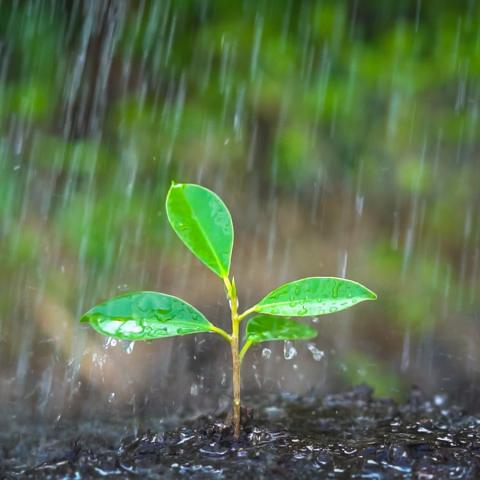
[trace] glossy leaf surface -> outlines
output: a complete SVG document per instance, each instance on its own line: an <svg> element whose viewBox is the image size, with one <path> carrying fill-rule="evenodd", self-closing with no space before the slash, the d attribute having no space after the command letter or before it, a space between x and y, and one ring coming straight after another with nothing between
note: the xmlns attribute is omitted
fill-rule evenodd
<svg viewBox="0 0 480 480"><path fill-rule="evenodd" d="M258 343L267 341L282 340L304 340L313 338L317 336L317 331L313 328L302 323L291 320L291 319L266 315L257 315L248 321L246 329L246 339L254 343Z"/></svg>
<svg viewBox="0 0 480 480"><path fill-rule="evenodd" d="M233 245L233 226L231 216L227 208L218 195L203 187L192 184L172 184L167 195L166 204L167 216L172 227L180 238L196 257L220 277L228 276Z"/></svg>
<svg viewBox="0 0 480 480"><path fill-rule="evenodd" d="M332 313L343 310L363 301L376 299L376 294L359 283L341 278L329 277L310 277L282 285L270 293L257 304L254 309L257 312L285 316L308 316Z"/></svg>
<svg viewBox="0 0 480 480"><path fill-rule="evenodd" d="M210 332L212 325L197 309L177 297L155 292L136 292L116 297L92 308L81 318L81 322L88 322L98 332L104 335L124 340L145 340L204 332Z"/></svg>

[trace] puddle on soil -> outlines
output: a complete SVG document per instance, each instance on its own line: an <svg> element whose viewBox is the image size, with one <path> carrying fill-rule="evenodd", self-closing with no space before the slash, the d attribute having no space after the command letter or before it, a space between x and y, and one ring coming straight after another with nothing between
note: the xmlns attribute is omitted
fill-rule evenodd
<svg viewBox="0 0 480 480"><path fill-rule="evenodd" d="M78 425L63 423L49 429L13 425L0 433L0 478L12 479L144 478L156 479L184 477L191 478L272 478L395 479L399 478L446 479L480 479L480 417L465 414L442 398L425 399L418 390L412 390L408 400L400 405L389 399L373 399L369 387L361 386L349 392L322 397L312 396L268 402L253 414L245 414L244 432L238 441L234 440L230 429L219 418L201 417L169 431L147 431L129 436L123 424L82 425L80 432Z"/></svg>

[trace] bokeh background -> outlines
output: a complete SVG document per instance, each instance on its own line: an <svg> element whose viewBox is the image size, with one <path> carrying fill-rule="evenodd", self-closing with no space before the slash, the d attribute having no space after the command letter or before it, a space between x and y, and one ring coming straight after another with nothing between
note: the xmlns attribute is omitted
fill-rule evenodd
<svg viewBox="0 0 480 480"><path fill-rule="evenodd" d="M163 201L171 180L200 183L218 192L232 211L236 232L233 269L244 308L279 284L306 275L344 276L364 283L379 294L378 301L359 305L351 310L313 320L320 333L315 342L267 345L250 351L243 370L245 392L302 393L314 387L320 394L368 381L380 395L402 396L413 383L430 393L447 394L472 407L479 392L480 290L480 6L477 0L317 0L176 0L5 0L0 2L0 383L0 407L20 407L46 419L74 412L89 415L125 408L137 415L170 415L223 407L229 400L229 352L219 336L201 335L148 343L125 344L105 339L77 323L81 313L103 299L130 290L157 290L183 297L226 329L229 319L222 284L187 251L168 226Z"/></svg>

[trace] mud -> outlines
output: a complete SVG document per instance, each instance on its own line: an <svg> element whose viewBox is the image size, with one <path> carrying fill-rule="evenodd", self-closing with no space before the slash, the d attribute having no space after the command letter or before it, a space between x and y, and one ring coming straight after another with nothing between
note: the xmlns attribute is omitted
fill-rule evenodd
<svg viewBox="0 0 480 480"><path fill-rule="evenodd" d="M241 439L235 440L225 418L203 416L168 429L157 428L128 434L122 422L100 422L78 425L74 422L58 422L49 426L10 422L10 427L2 429L0 436L0 478L9 479L168 478L221 479L270 478L397 479L480 479L480 416L465 413L461 408L449 404L443 395L426 399L418 389L413 389L405 402L400 404L390 399L373 398L370 387L360 386L350 391L321 398L314 394L300 398L282 398L267 402L254 411L243 411L244 424Z"/></svg>

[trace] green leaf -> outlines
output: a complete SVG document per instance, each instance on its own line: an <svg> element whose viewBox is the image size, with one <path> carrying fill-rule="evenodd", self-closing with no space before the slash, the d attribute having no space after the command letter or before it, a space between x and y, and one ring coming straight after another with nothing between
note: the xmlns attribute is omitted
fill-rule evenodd
<svg viewBox="0 0 480 480"><path fill-rule="evenodd" d="M329 277L310 277L282 285L263 298L254 308L255 312L284 316L308 316L332 313L345 309L365 300L376 300L376 294L357 282L341 278Z"/></svg>
<svg viewBox="0 0 480 480"><path fill-rule="evenodd" d="M167 216L172 227L180 238L196 257L221 278L227 277L229 273L233 244L233 226L231 216L227 208L218 195L203 187L192 184L172 184L167 195L166 204Z"/></svg>
<svg viewBox="0 0 480 480"><path fill-rule="evenodd" d="M88 322L98 332L104 335L124 340L150 340L158 338L213 331L214 326L206 319L202 313L184 301L176 297L156 292L135 292L116 297L94 307L82 316L80 322Z"/></svg>
<svg viewBox="0 0 480 480"><path fill-rule="evenodd" d="M248 321L246 329L246 340L252 343L258 343L267 341L282 340L302 340L311 339L317 336L317 331L313 328L309 326L292 320L287 318L277 317L266 315L258 315L253 317Z"/></svg>

